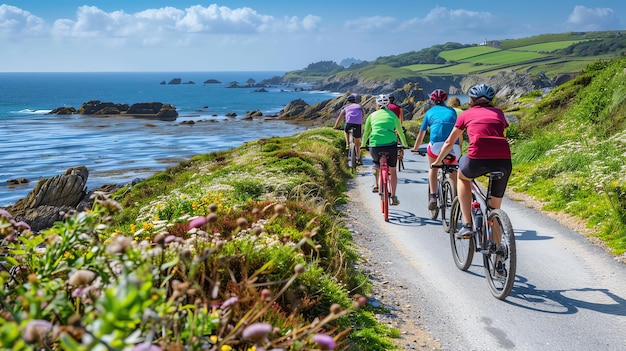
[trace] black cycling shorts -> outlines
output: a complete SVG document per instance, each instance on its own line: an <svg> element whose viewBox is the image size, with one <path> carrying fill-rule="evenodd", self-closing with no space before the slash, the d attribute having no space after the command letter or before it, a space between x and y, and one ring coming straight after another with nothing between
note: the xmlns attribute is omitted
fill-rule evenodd
<svg viewBox="0 0 626 351"><path fill-rule="evenodd" d="M344 130L347 134L351 128L352 130L353 128L353 134L354 138L361 138L362 136L362 126L361 124L351 123L347 123L345 126Z"/></svg>
<svg viewBox="0 0 626 351"><path fill-rule="evenodd" d="M380 153L388 153L387 158L387 162L390 167L396 167L397 161L397 157L398 149L397 144L393 143L395 144L375 147L370 147L369 151L375 165L379 166Z"/></svg>
<svg viewBox="0 0 626 351"><path fill-rule="evenodd" d="M499 179L494 179L492 183L492 189L491 194L495 197L501 198L504 196L510 174L512 170L512 163L510 159L470 159L467 155L463 155L459 161L459 169L465 177L473 179L494 171L499 171L504 173L503 177Z"/></svg>

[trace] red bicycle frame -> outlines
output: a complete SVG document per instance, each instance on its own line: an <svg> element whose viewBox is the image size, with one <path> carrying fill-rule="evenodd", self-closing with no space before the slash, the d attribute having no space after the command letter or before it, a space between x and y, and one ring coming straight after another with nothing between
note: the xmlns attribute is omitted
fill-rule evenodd
<svg viewBox="0 0 626 351"><path fill-rule="evenodd" d="M379 160L380 167L379 172L379 194L381 198L381 209L383 213L385 221L389 221L389 202L390 194L389 171L389 167L386 154L381 153Z"/></svg>

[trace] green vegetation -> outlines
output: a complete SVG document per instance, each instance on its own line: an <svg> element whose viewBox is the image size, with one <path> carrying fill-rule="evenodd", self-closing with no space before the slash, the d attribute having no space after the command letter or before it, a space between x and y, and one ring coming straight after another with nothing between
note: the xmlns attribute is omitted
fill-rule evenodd
<svg viewBox="0 0 626 351"><path fill-rule="evenodd" d="M543 209L549 211L562 211L585 221L593 234L604 241L614 254L619 255L626 251L626 156L626 87L623 83L626 79L626 57L612 61L599 61L589 66L575 79L557 88L538 102L535 107L525 111L517 111L522 114L520 124L509 128L508 135L513 136L514 166L515 173L509 182L513 190L530 194L544 203ZM527 97L530 101L536 98Z"/></svg>
<svg viewBox="0 0 626 351"><path fill-rule="evenodd" d="M383 350L395 349L390 339L399 333L376 321L373 308L365 303L369 285L366 277L354 268L358 257L352 245L350 231L342 225L333 206L344 201L345 178L350 174L343 160L343 133L329 128L321 128L290 137L263 139L227 151L201 155L152 177L130 189L123 189L109 198L100 193L91 211L66 213L66 219L40 234L33 234L25 223L16 223L6 211L0 212L0 247L4 262L0 272L0 348L16 350L220 350L323 350L338 349Z"/></svg>
<svg viewBox="0 0 626 351"><path fill-rule="evenodd" d="M468 59L468 58L477 56L496 51L499 51L499 49L493 47L487 46L473 46L461 49L444 51L438 55L443 58L447 61L460 62Z"/></svg>
<svg viewBox="0 0 626 351"><path fill-rule="evenodd" d="M485 45L449 43L396 55L380 57L371 62L363 62L347 68L325 61L310 65L305 69L287 73L285 79L320 79L334 75L354 75L358 77L362 74L367 74L367 80L383 81L414 76L425 78L429 75L436 74L464 75L469 74L494 74L504 70L526 71L532 74L544 74L550 76L566 73L577 73L589 64L600 59L615 59L626 53L626 37L622 37L620 31L605 31L601 32L573 32L557 34L547 34L518 39L494 40L486 42Z"/></svg>
<svg viewBox="0 0 626 351"><path fill-rule="evenodd" d="M532 51L546 53L550 53L560 49L563 49L578 43L582 41L576 40L569 40L567 41L549 42L531 45L520 47L515 48L515 50L520 51Z"/></svg>

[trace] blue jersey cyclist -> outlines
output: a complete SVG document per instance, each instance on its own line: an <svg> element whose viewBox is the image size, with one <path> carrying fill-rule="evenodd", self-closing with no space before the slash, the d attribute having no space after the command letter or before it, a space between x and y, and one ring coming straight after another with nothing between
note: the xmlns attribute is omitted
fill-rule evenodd
<svg viewBox="0 0 626 351"><path fill-rule="evenodd" d="M381 153L387 153L387 163L389 167L389 181L391 189L391 205L399 205L399 201L396 195L397 181L397 174L396 169L398 145L397 137L399 136L402 143L403 147L407 147L406 139L399 118L390 110L386 107L390 103L388 95L383 94L376 97L376 110L367 117L364 129L363 140L369 140L370 153L374 163L374 170L375 182L373 192L378 192L378 172L380 156Z"/></svg>
<svg viewBox="0 0 626 351"><path fill-rule="evenodd" d="M347 149L349 146L349 130L352 128L356 150L358 150L357 159L357 164L362 164L361 159L361 149L360 151L361 144L363 117L364 114L362 106L357 101L357 94L350 94L347 99L348 104L343 107L335 123L334 127L336 130L342 118L345 118L345 122L344 131Z"/></svg>
<svg viewBox="0 0 626 351"><path fill-rule="evenodd" d="M416 153L421 144L427 130L430 129L430 136L427 148L427 153L430 165L432 164L441 151L445 141L454 127L457 119L457 112L451 107L445 105L448 95L443 89L436 89L430 95L430 100L434 101L434 106L429 109L425 114L422 124L412 151ZM437 206L437 169L429 168L429 192L430 196L428 206L429 210L434 210ZM461 156L461 137L454 141L453 149L449 152L457 159ZM456 188L456 172L450 175Z"/></svg>

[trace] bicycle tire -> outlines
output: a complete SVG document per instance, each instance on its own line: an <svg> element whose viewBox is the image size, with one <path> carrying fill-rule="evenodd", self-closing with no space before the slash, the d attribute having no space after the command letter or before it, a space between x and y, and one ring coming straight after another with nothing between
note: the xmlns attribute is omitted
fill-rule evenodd
<svg viewBox="0 0 626 351"><path fill-rule="evenodd" d="M465 271L471 266L475 250L475 243L474 238L465 239L461 238L456 238L455 233L461 229L462 225L462 218L459 200L456 196L451 205L450 226L449 232L452 255L454 262L458 269Z"/></svg>
<svg viewBox="0 0 626 351"><path fill-rule="evenodd" d="M357 166L356 161L357 163L357 159L356 155L357 155L355 144L352 142L350 143L349 154L349 164L351 171L353 175L356 174L356 170Z"/></svg>
<svg viewBox="0 0 626 351"><path fill-rule="evenodd" d="M435 209L431 210L429 208L430 218L430 219L435 220L436 220L439 214L439 204L437 204L437 206ZM431 198L430 191L427 194L427 204L428 204Z"/></svg>
<svg viewBox="0 0 626 351"><path fill-rule="evenodd" d="M383 205L383 209L384 219L387 223L389 220L389 202L390 196L388 179L383 179L382 183L383 189L382 197ZM388 178L388 175L385 175L384 178Z"/></svg>
<svg viewBox="0 0 626 351"><path fill-rule="evenodd" d="M450 229L450 223L452 202L453 202L456 196L456 192L452 182L450 179L446 178L443 183L442 190L440 198L441 208L441 216L442 226L445 232L448 233Z"/></svg>
<svg viewBox="0 0 626 351"><path fill-rule="evenodd" d="M494 223L498 223L502 229L502 235L501 244L504 248L504 258L499 257L496 253L483 254L483 262L485 274L492 295L498 299L503 300L508 296L512 289L514 284L516 271L516 248L514 232L511 222L507 214L502 209L492 209L489 215L488 220L490 228ZM496 272L496 265L499 260L502 264L507 275L503 277Z"/></svg>

